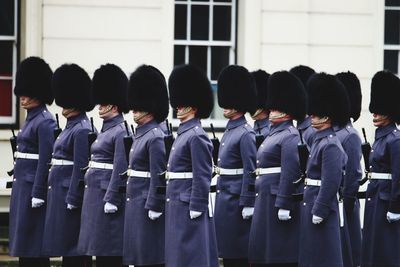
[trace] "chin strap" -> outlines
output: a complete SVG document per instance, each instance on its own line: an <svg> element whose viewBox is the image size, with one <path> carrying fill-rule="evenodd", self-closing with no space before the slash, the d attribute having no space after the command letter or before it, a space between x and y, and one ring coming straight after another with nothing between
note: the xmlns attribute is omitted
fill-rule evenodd
<svg viewBox="0 0 400 267"><path fill-rule="evenodd" d="M373 121L375 123L380 122L387 119L389 117L385 115L383 115L378 118L374 118Z"/></svg>
<svg viewBox="0 0 400 267"><path fill-rule="evenodd" d="M230 112L225 114L224 112L224 117L228 119L232 118L238 111L234 109L233 108Z"/></svg>
<svg viewBox="0 0 400 267"><path fill-rule="evenodd" d="M177 116L178 118L184 116L192 111L192 107L184 107L184 109L180 112L177 113Z"/></svg>
<svg viewBox="0 0 400 267"><path fill-rule="evenodd" d="M265 109L260 109L262 108L258 109L257 109L255 113L251 116L253 120L256 120L256 117L261 114L264 110Z"/></svg>
<svg viewBox="0 0 400 267"><path fill-rule="evenodd" d="M134 116L134 119L135 123L139 123L142 119L148 115L149 115L149 112L140 112L138 116Z"/></svg>
<svg viewBox="0 0 400 267"><path fill-rule="evenodd" d="M114 105L108 105L106 110L103 112L98 113L101 115L104 115L108 113L112 110L113 106Z"/></svg>
<svg viewBox="0 0 400 267"><path fill-rule="evenodd" d="M323 117L318 120L312 120L311 122L312 126L316 126L326 123L329 119L330 118L326 116L324 117Z"/></svg>

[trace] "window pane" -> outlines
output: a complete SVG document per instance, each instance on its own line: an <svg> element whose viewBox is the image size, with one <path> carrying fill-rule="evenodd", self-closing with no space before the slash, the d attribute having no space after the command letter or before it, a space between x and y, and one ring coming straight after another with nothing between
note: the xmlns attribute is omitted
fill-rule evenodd
<svg viewBox="0 0 400 267"><path fill-rule="evenodd" d="M179 45L175 45L174 48L174 66L184 64L185 62L185 46Z"/></svg>
<svg viewBox="0 0 400 267"><path fill-rule="evenodd" d="M228 47L212 47L211 50L211 80L217 80L220 72L225 66L229 65L229 52L230 48Z"/></svg>
<svg viewBox="0 0 400 267"><path fill-rule="evenodd" d="M197 66L206 73L207 73L207 47L205 46L189 46L189 63Z"/></svg>
<svg viewBox="0 0 400 267"><path fill-rule="evenodd" d="M386 0L385 3L386 6L400 6L400 0Z"/></svg>
<svg viewBox="0 0 400 267"><path fill-rule="evenodd" d="M13 57L13 42L11 41L0 41L0 76L7 76L11 77L12 75L12 71L13 61L12 63Z"/></svg>
<svg viewBox="0 0 400 267"><path fill-rule="evenodd" d="M385 29L384 38L385 44L399 44L399 33L400 17L400 13L399 11L391 10L386 10L385 13Z"/></svg>
<svg viewBox="0 0 400 267"><path fill-rule="evenodd" d="M0 3L0 35L14 35L14 1L16 0L1 0Z"/></svg>
<svg viewBox="0 0 400 267"><path fill-rule="evenodd" d="M209 40L209 29L208 31L209 23L209 6L207 5L193 5L191 8L191 40Z"/></svg>
<svg viewBox="0 0 400 267"><path fill-rule="evenodd" d="M233 1L231 0L214 0L214 2L225 2L230 3Z"/></svg>
<svg viewBox="0 0 400 267"><path fill-rule="evenodd" d="M0 116L12 116L12 80L0 80Z"/></svg>
<svg viewBox="0 0 400 267"><path fill-rule="evenodd" d="M175 39L186 39L187 25L187 5L175 5Z"/></svg>
<svg viewBox="0 0 400 267"><path fill-rule="evenodd" d="M384 69L387 70L388 70L394 73L398 73L398 57L399 51L395 50L385 50L384 53Z"/></svg>
<svg viewBox="0 0 400 267"><path fill-rule="evenodd" d="M209 0L192 0L192 2L209 2Z"/></svg>
<svg viewBox="0 0 400 267"><path fill-rule="evenodd" d="M214 8L214 12L213 19L214 17L213 28L213 40L215 40L230 41L231 37L231 7L227 6L215 6Z"/></svg>

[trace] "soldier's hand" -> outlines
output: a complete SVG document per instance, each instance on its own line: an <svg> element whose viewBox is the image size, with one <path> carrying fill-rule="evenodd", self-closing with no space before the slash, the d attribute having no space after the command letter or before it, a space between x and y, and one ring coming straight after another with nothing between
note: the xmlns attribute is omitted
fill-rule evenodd
<svg viewBox="0 0 400 267"><path fill-rule="evenodd" d="M104 206L104 212L107 213L113 213L117 212L118 208L118 207L111 203L107 202L106 202Z"/></svg>
<svg viewBox="0 0 400 267"><path fill-rule="evenodd" d="M201 216L202 214L202 212L194 211L190 210L190 218L193 219L194 219Z"/></svg>
<svg viewBox="0 0 400 267"><path fill-rule="evenodd" d="M389 223L393 222L398 221L400 220L400 214L397 213L387 212L387 219Z"/></svg>
<svg viewBox="0 0 400 267"><path fill-rule="evenodd" d="M290 212L290 210L283 209L279 209L278 212L278 219L282 221L286 221L291 219Z"/></svg>
<svg viewBox="0 0 400 267"><path fill-rule="evenodd" d="M244 207L242 211L242 215L243 219L250 219L253 215L254 211L254 207Z"/></svg>
<svg viewBox="0 0 400 267"><path fill-rule="evenodd" d="M312 223L315 224L320 224L323 220L324 219L318 216L314 215L313 215L312 219Z"/></svg>
<svg viewBox="0 0 400 267"><path fill-rule="evenodd" d="M68 210L72 210L77 208L77 206L67 203L67 208Z"/></svg>
<svg viewBox="0 0 400 267"><path fill-rule="evenodd" d="M158 212L150 210L148 212L148 216L151 220L155 220L159 218L162 214L162 212Z"/></svg>
<svg viewBox="0 0 400 267"><path fill-rule="evenodd" d="M44 200L38 198L32 197L31 201L32 207L33 208L37 208L42 206L45 202Z"/></svg>

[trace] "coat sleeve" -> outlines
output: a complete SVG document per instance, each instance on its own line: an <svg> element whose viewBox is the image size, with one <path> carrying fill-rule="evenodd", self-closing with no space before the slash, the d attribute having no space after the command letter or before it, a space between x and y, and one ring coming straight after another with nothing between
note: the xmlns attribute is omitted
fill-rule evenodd
<svg viewBox="0 0 400 267"><path fill-rule="evenodd" d="M293 204L294 204L292 195L295 191L295 185L292 183L300 177L300 172L299 157L297 149L297 145L300 141L299 135L291 135L282 142L281 149L281 172L279 184L279 189L275 204L276 207L279 208L290 210L294 208Z"/></svg>
<svg viewBox="0 0 400 267"><path fill-rule="evenodd" d="M149 191L145 207L147 209L156 211L163 212L164 208L164 196L156 193L156 191L158 186L162 186L165 185L165 180L159 177L159 174L166 170L166 156L164 142L162 136L158 136L152 139L151 139L148 145L150 171L151 175Z"/></svg>
<svg viewBox="0 0 400 267"><path fill-rule="evenodd" d="M210 184L212 173L212 146L207 136L203 135L193 135L190 141L190 150L191 156L193 177L192 184L192 188L190 200L189 209L193 211L206 212L208 208L208 200Z"/></svg>
<svg viewBox="0 0 400 267"><path fill-rule="evenodd" d="M83 187L79 186L79 181L84 180L84 175L80 169L88 165L88 149L84 149L88 147L88 134L90 130L84 128L79 130L75 134L74 139L73 156L73 160L74 164L69 188L66 199L66 203L71 204L75 206L81 206L82 202L83 194Z"/></svg>
<svg viewBox="0 0 400 267"><path fill-rule="evenodd" d="M389 211L395 213L400 213L400 164L399 166L400 158L400 139L397 139L393 142L391 142L389 147L390 151L391 166L392 172L392 181L391 194L389 206Z"/></svg>
<svg viewBox="0 0 400 267"><path fill-rule="evenodd" d="M124 144L123 139L124 135L124 131L120 131L115 137L114 142L114 148L113 167L110 182L103 200L119 207L123 204L123 194L120 193L120 188L126 186L126 182L122 179L121 179L119 174L124 172L127 170L128 166L126 159Z"/></svg>
<svg viewBox="0 0 400 267"><path fill-rule="evenodd" d="M48 119L41 122L38 127L38 137L39 151L38 149L39 158L33 186L31 196L37 198L45 200L47 193L47 180L49 167L48 165L51 159L54 141L54 130L56 125L54 120Z"/></svg>
<svg viewBox="0 0 400 267"><path fill-rule="evenodd" d="M336 144L328 144L322 151L321 181L321 186L313 207L312 210L312 214L320 217L326 219L329 215L331 211L333 203L337 202L336 201L337 195L342 178L343 173L343 160L344 154Z"/></svg>
<svg viewBox="0 0 400 267"><path fill-rule="evenodd" d="M256 167L256 158L257 150L255 140L255 132L247 132L240 138L240 150L243 166L244 171L243 175L241 193L239 203L240 206L253 207L255 200L255 192L249 190L249 185L255 185L255 176L251 174L255 171Z"/></svg>

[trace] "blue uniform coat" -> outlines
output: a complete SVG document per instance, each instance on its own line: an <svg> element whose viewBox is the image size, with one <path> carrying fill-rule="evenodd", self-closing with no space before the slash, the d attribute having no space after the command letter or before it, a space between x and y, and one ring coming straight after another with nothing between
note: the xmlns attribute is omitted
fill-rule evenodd
<svg viewBox="0 0 400 267"><path fill-rule="evenodd" d="M293 126L292 121L287 121L276 125L271 125L271 131L257 152L257 168L262 168L281 167L281 173L267 174L259 176L256 181L256 193L255 209L252 221L249 244L249 261L252 263L270 264L275 263L293 263L298 261L299 228L300 224L299 202L293 200L292 195L296 191L293 182L300 178L299 159L297 151L297 145L300 140L297 129ZM288 221L280 221L277 215L280 208L290 210L290 215L292 218Z"/></svg>
<svg viewBox="0 0 400 267"><path fill-rule="evenodd" d="M215 220L219 257L231 259L248 257L248 247L251 219L244 220L242 216L242 211L243 207L253 207L255 200L255 190L250 190L249 185L255 186L255 176L251 175L255 171L256 165L256 152L255 135L254 131L247 123L244 116L238 119L229 121L221 141L219 152L218 167L229 169L244 169L244 175L222 175L218 178L215 213Z"/></svg>
<svg viewBox="0 0 400 267"><path fill-rule="evenodd" d="M128 165L126 160L123 137L127 134L123 123L124 119L122 114L104 121L102 129L96 140L91 147L91 161L113 164L113 170L93 168L89 168L85 175L85 188L82 209L81 222L81 226L78 245L78 251L86 255L97 256L122 256L123 238L124 218L125 194L121 192L121 188L127 183L118 175L126 170ZM110 202L118 207L118 211L114 213L104 213L104 206L106 202Z"/></svg>
<svg viewBox="0 0 400 267"><path fill-rule="evenodd" d="M158 176L166 170L166 162L165 149L163 139L164 134L157 123L154 120L136 128L136 133L130 153L130 163L129 167L133 170L152 173L150 179L141 177L128 177L126 197L124 235L123 260L125 264L138 265L151 265L164 263L164 235L164 220L165 216L163 215L156 220L149 219L148 214L149 210L164 212L165 195L157 194L157 187L164 185L164 180Z"/></svg>
<svg viewBox="0 0 400 267"><path fill-rule="evenodd" d="M267 118L259 120L256 120L254 123L254 130L257 134L261 134L260 133L264 136L265 139L267 137L270 131L270 122L268 116Z"/></svg>
<svg viewBox="0 0 400 267"><path fill-rule="evenodd" d="M377 128L375 135L375 140L370 155L370 168L371 172L392 174L392 180L370 180L367 190L366 197L367 197L365 209L363 234L362 255L361 266L370 267L396 267L400 266L400 221L389 223L386 218L386 212L400 213L400 133L394 123L386 126Z"/></svg>
<svg viewBox="0 0 400 267"><path fill-rule="evenodd" d="M311 125L311 116L309 116L306 118L301 122L297 125L298 130L302 132L303 142L305 142L307 145L310 152L311 148L311 147L313 143L314 135L316 131Z"/></svg>
<svg viewBox="0 0 400 267"><path fill-rule="evenodd" d="M85 113L82 113L74 117L67 119L66 127L57 138L54 145L53 154L54 159L73 161L74 165L67 165L63 166L57 165L51 167L49 174L47 200L47 205L43 246L43 253L50 256L76 256L80 255L77 251L77 246L80 228L81 208L83 193L83 174L80 169L88 165L88 160L88 142L88 134L91 128L90 123ZM67 210L67 203L79 207L72 210Z"/></svg>
<svg viewBox="0 0 400 267"><path fill-rule="evenodd" d="M210 218L208 214L208 201L211 177L212 175L212 144L204 130L202 128L199 119L195 118L188 121L181 123L177 131L177 136L173 144L167 167L168 172L193 172L193 179L168 179L166 204L165 213L165 230L166 234L165 239L165 260L166 267L219 267L213 218ZM204 213L199 217L194 219L190 219L190 210L197 211Z"/></svg>
<svg viewBox="0 0 400 267"><path fill-rule="evenodd" d="M348 158L342 183L342 193L345 209L345 218L344 227L341 228L342 248L344 267L360 266L361 256L361 233L360 210L360 204L357 198L357 194L359 187L359 182L362 178L362 173L360 161L362 156L361 147L361 140L357 131L353 126L350 121L346 126L342 128L335 126L334 129Z"/></svg>
<svg viewBox="0 0 400 267"><path fill-rule="evenodd" d="M346 162L346 155L332 127L315 133L314 140L307 166L307 175L310 179L321 180L321 186L306 186L304 190L304 198L301 207L301 226L300 239L299 262L299 267L339 267L343 266L341 247L338 202L337 196L342 178ZM322 217L324 221L319 224L312 224L312 215Z"/></svg>
<svg viewBox="0 0 400 267"><path fill-rule="evenodd" d="M46 203L38 208L32 208L31 202L32 196L46 201L47 188L48 164L51 160L51 156L54 140L54 130L56 126L55 120L44 104L28 111L25 123L18 135L17 142L17 151L24 153L39 154L39 160L25 159L17 159L15 163L14 172L14 181L12 190L10 203L9 246L11 256L26 257L38 257L43 256L41 251L42 247L44 225L46 209Z"/></svg>

